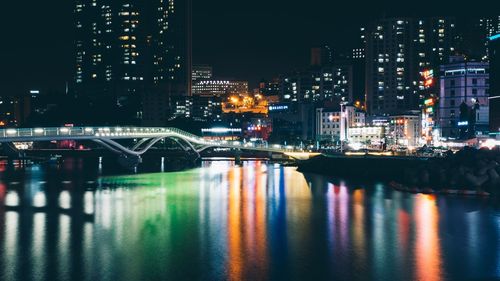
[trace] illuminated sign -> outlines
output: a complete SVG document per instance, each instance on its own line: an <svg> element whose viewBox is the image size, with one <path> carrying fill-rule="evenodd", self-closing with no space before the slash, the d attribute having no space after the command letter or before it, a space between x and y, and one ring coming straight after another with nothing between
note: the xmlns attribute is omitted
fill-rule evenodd
<svg viewBox="0 0 500 281"><path fill-rule="evenodd" d="M430 106L434 105L434 99L430 98L431 99L426 99L424 102L424 103L426 106Z"/></svg>
<svg viewBox="0 0 500 281"><path fill-rule="evenodd" d="M420 73L423 78L424 87L427 88L431 87L434 83L434 72L431 68L430 70L426 70Z"/></svg>
<svg viewBox="0 0 500 281"><path fill-rule="evenodd" d="M269 111L277 111L288 110L289 108L289 106L287 105L273 105L269 106Z"/></svg>
<svg viewBox="0 0 500 281"><path fill-rule="evenodd" d="M431 70L426 70L422 72L421 73L422 76L425 80L430 79L434 77L434 72L431 68Z"/></svg>
<svg viewBox="0 0 500 281"><path fill-rule="evenodd" d="M468 121L459 121L458 124L458 126L468 126L469 125Z"/></svg>

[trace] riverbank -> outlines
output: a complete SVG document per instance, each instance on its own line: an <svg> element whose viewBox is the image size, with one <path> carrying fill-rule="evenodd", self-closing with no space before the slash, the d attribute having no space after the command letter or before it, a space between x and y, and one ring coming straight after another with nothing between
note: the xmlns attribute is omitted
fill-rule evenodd
<svg viewBox="0 0 500 281"><path fill-rule="evenodd" d="M434 190L438 193L443 190L470 190L483 191L498 194L500 190L500 151L481 150L466 148L454 154L451 153L444 157L436 158L406 157L347 156L321 156L299 163L299 171L304 172L315 173L349 179L358 179L375 180L387 182L396 182L409 187L413 190Z"/></svg>
<svg viewBox="0 0 500 281"><path fill-rule="evenodd" d="M427 158L408 157L388 156L384 157L372 156L346 156L338 155L330 156L323 155L304 161L299 162L298 169L301 172L313 173L350 179L383 180L403 180L402 174L405 168L415 168L428 162Z"/></svg>

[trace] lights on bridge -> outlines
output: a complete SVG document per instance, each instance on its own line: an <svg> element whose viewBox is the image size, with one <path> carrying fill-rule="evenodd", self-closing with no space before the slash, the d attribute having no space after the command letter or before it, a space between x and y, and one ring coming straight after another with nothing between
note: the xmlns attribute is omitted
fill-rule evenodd
<svg viewBox="0 0 500 281"><path fill-rule="evenodd" d="M66 127L62 127L64 128L60 128L60 132L63 133L69 133L70 129Z"/></svg>
<svg viewBox="0 0 500 281"><path fill-rule="evenodd" d="M90 133L93 132L93 128L87 128L89 127L85 128L84 130L86 133Z"/></svg>
<svg viewBox="0 0 500 281"><path fill-rule="evenodd" d="M42 128L35 128L34 131L35 134L43 134L45 130Z"/></svg>
<svg viewBox="0 0 500 281"><path fill-rule="evenodd" d="M7 135L15 135L17 132L17 130L15 129L7 129L6 132Z"/></svg>

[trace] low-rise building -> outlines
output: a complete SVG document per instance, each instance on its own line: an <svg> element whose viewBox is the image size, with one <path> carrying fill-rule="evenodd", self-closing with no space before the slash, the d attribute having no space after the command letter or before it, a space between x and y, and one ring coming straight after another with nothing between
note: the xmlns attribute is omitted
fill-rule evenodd
<svg viewBox="0 0 500 281"><path fill-rule="evenodd" d="M347 133L348 131L348 139L350 143L357 143L371 145L379 145L384 142L385 136L385 126L362 126L356 127L348 128Z"/></svg>
<svg viewBox="0 0 500 281"><path fill-rule="evenodd" d="M332 109L322 108L316 108L316 140L342 140L341 135L346 136L346 129L353 127L360 127L365 125L366 119L365 113L352 105L347 105L342 107L344 111L342 115L340 106ZM342 117L346 119L342 123ZM347 126L342 125L347 123Z"/></svg>
<svg viewBox="0 0 500 281"><path fill-rule="evenodd" d="M421 116L418 111L413 114L394 115L389 117L389 132L387 132L387 138L389 144L405 146L417 146L420 144L422 135L422 123Z"/></svg>
<svg viewBox="0 0 500 281"><path fill-rule="evenodd" d="M488 62L480 62L468 61L462 57L452 57L449 64L441 66L440 90L439 109L439 125L442 137L454 139L466 139L475 137L477 135L487 134L489 130L489 66Z"/></svg>

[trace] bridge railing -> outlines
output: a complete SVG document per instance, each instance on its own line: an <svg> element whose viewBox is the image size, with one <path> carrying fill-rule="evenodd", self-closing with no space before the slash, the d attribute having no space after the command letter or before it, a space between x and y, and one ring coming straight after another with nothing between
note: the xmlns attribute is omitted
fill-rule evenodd
<svg viewBox="0 0 500 281"><path fill-rule="evenodd" d="M48 128L18 128L0 129L0 137L4 138L27 137L57 136L91 136L95 134L95 128L87 127L50 127Z"/></svg>
<svg viewBox="0 0 500 281"><path fill-rule="evenodd" d="M48 127L44 128L16 128L0 129L0 137L6 138L23 137L52 136L93 136L97 135L104 136L115 136L123 134L137 134L160 133L168 131L168 128L149 128L127 127Z"/></svg>

